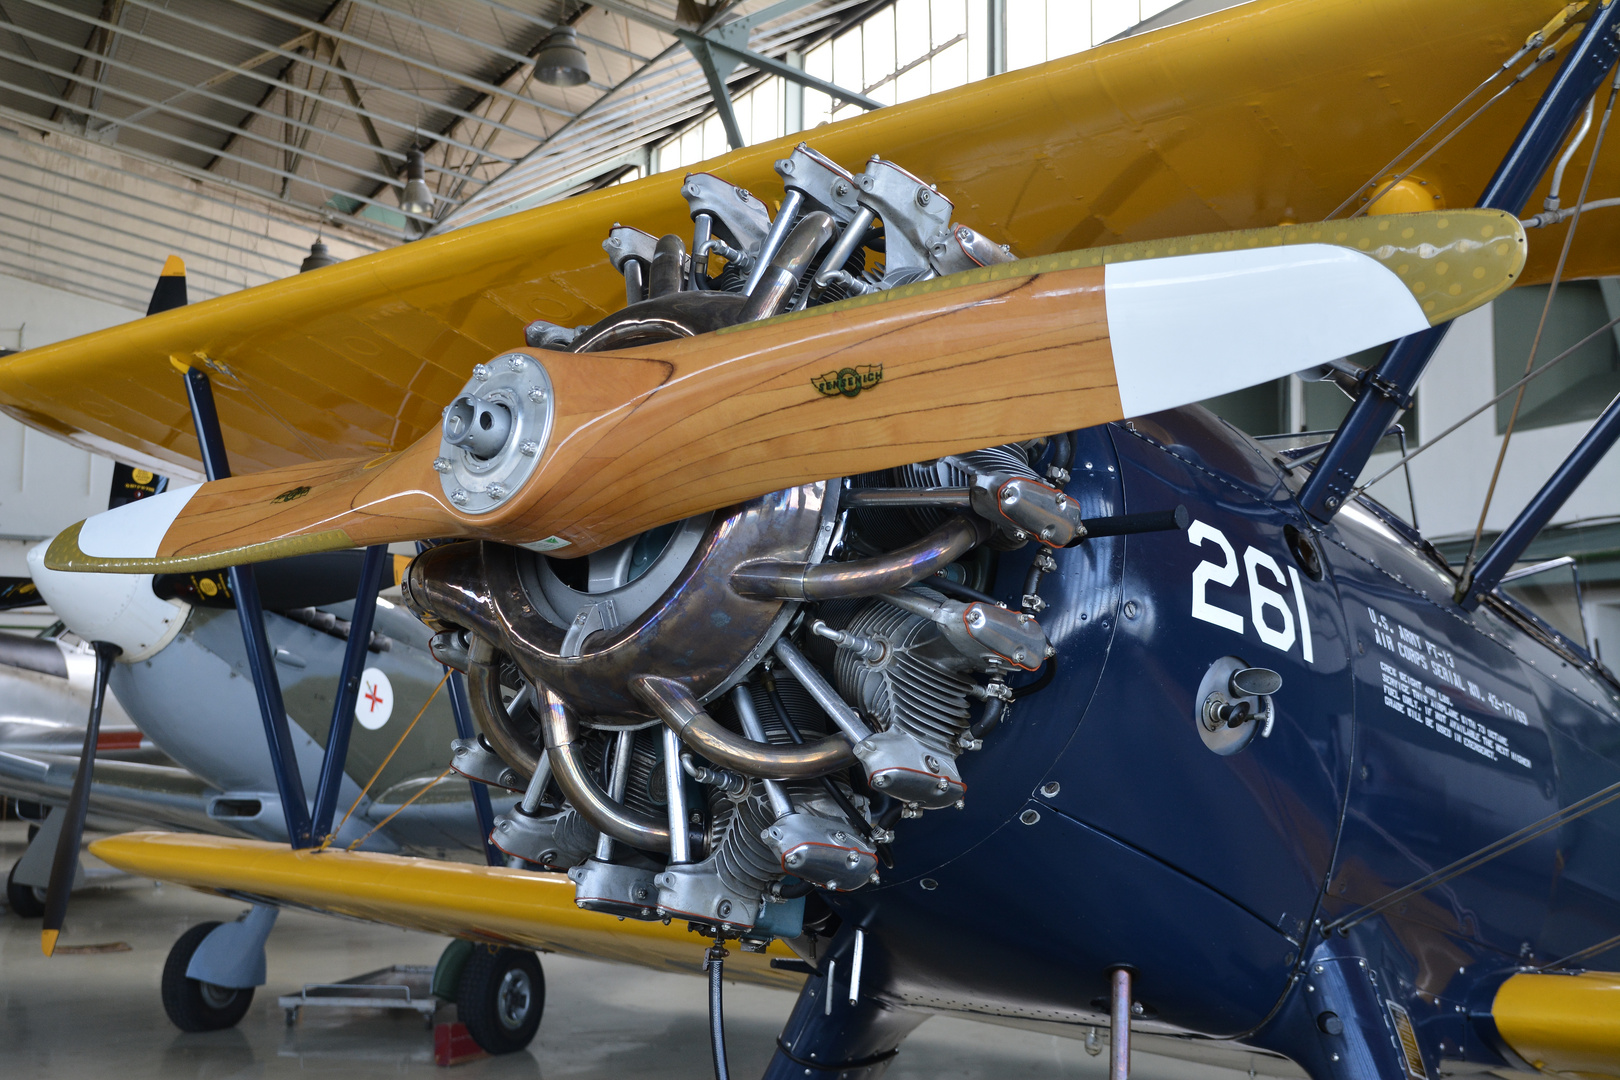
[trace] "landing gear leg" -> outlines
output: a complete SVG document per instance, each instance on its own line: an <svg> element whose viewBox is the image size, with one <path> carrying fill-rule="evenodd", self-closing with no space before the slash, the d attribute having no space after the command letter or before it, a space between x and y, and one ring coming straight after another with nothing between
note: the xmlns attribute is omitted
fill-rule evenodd
<svg viewBox="0 0 1620 1080"><path fill-rule="evenodd" d="M905 1038L926 1018L923 1014L891 1007L872 998L864 986L853 1005L850 1000L848 949L842 958L830 962L823 958L821 972L808 978L778 1041L777 1050L764 1074L765 1080L803 1080L807 1076L837 1076L842 1080L872 1080L884 1073Z"/></svg>

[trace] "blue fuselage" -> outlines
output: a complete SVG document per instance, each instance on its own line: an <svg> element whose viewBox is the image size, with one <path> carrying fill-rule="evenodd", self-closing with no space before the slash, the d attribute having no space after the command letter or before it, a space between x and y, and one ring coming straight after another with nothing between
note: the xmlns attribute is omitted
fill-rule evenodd
<svg viewBox="0 0 1620 1080"><path fill-rule="evenodd" d="M1254 1039L1308 1060L1294 1036L1267 1038L1323 958L1352 956L1376 985L1371 996L1406 1008L1428 1055L1491 1061L1495 1052L1468 1021L1482 991L1522 964L1547 962L1620 932L1620 806L1600 809L1326 939L1318 929L1620 779L1620 694L1577 650L1502 601L1465 611L1452 600L1455 578L1408 528L1368 502L1353 503L1322 527L1296 505L1298 484L1267 450L1196 407L1078 433L1071 485L1087 517L1187 506L1189 530L1097 539L1057 553L1058 569L1042 586L1042 622L1058 651L1051 685L1019 701L982 751L962 758L967 807L904 823L881 887L836 900L846 924L867 929L872 982L890 1002L948 1011L1092 1024L1104 1012L1108 969L1129 964L1147 1018L1208 1035ZM1271 733L1228 757L1212 752L1198 732L1199 682L1223 656L1281 674ZM1003 555L993 592L1016 609L1030 550Z"/></svg>

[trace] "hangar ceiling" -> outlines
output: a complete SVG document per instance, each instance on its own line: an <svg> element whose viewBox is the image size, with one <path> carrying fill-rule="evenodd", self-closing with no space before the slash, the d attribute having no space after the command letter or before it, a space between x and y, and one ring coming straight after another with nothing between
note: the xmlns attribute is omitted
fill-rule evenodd
<svg viewBox="0 0 1620 1080"><path fill-rule="evenodd" d="M341 258L407 240L449 220L462 222L542 186L560 196L617 179L631 168L625 155L711 107L710 87L696 54L742 62L722 78L741 87L782 56L824 40L890 0L760 0L707 4L689 0L470 0L452 5L404 0L0 0L0 262L6 271L142 308L153 276L168 250L186 252L196 299L294 273L318 230ZM572 26L588 62L590 80L578 86L551 86L537 77L534 59L559 25ZM432 213L409 215L400 210L407 151L425 151L425 179L435 198Z"/></svg>
<svg viewBox="0 0 1620 1080"><path fill-rule="evenodd" d="M187 259L192 299L203 299L295 274L317 236L341 259L656 170L650 148L709 119L739 133L728 102L771 80L792 79L837 117L895 99L894 78L954 46L982 53L987 18L1030 38L1064 37L1067 52L1113 35L1113 27L1161 25L1233 3L1237 0L832 0L72 0L0 0L0 271L144 311L156 271L171 252ZM816 48L891 6L893 25L919 41L920 60L896 59L862 88L816 78ZM546 83L535 62L558 27L571 27L588 65L589 80L575 86ZM401 209L408 152L420 148L433 208L417 214Z"/></svg>

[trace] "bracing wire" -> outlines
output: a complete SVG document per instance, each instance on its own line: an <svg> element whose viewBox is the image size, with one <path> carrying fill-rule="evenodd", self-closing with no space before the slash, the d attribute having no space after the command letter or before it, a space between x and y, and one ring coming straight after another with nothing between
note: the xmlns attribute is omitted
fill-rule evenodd
<svg viewBox="0 0 1620 1080"><path fill-rule="evenodd" d="M449 677L450 669L446 668L445 673L411 721L401 733L394 745L362 788L360 794L333 830L322 839L316 850L323 851L327 849L349 819L365 798L371 787L403 744L416 724L421 718Z"/></svg>
<svg viewBox="0 0 1620 1080"><path fill-rule="evenodd" d="M440 782L452 771L453 766L447 766L441 773L428 783L360 838L348 845L346 850L353 851L386 825Z"/></svg>
<svg viewBox="0 0 1620 1080"><path fill-rule="evenodd" d="M1503 63L1462 98L1420 135L1408 144L1371 177L1356 188L1326 219L1335 218L1346 209L1357 196L1377 183L1377 178L1383 175L1440 129L1490 84L1507 72L1527 54L1543 45L1549 36L1568 26L1579 7L1569 5L1533 35ZM1562 44L1576 33L1572 26L1567 33L1551 46L1543 50L1529 66L1439 143L1369 199L1352 217L1359 216L1398 183L1407 177L1443 146L1468 126L1497 100L1557 53Z"/></svg>
<svg viewBox="0 0 1620 1080"><path fill-rule="evenodd" d="M1529 350L1525 370L1526 376L1532 371L1549 315L1561 281L1572 244L1582 218L1581 211L1585 204L1598 159L1620 90L1620 70L1617 70L1598 130L1589 162L1576 203L1576 210L1564 240L1539 322ZM1506 455L1523 402L1524 390L1522 385L1517 392L1469 549L1461 573L1461 587L1466 588L1470 582L1475 558Z"/></svg>
<svg viewBox="0 0 1620 1080"><path fill-rule="evenodd" d="M1352 498L1359 495L1459 429L1494 405L1504 400L1601 336L1620 325L1620 317L1616 317L1596 329L1576 343L1486 401L1427 442L1403 456L1382 472L1357 486L1351 494ZM1289 469L1310 460L1302 457L1298 462L1289 464Z"/></svg>
<svg viewBox="0 0 1620 1080"><path fill-rule="evenodd" d="M1406 899L1439 886L1453 879L1620 799L1620 781L1599 790L1543 818L1501 838L1374 901L1324 926L1324 933L1343 932Z"/></svg>
<svg viewBox="0 0 1620 1080"><path fill-rule="evenodd" d="M1372 206L1398 184L1412 174L1531 74L1555 55L1557 46L1548 46L1515 78L1483 103L1460 124L1449 132L1415 161L1381 188L1360 207L1350 215L1351 219L1367 214Z"/></svg>

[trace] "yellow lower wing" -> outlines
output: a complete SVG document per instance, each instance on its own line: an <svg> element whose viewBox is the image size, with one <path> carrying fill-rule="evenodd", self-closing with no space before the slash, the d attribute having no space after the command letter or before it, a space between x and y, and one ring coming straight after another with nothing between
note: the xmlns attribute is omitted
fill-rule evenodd
<svg viewBox="0 0 1620 1080"><path fill-rule="evenodd" d="M173 833L139 832L98 840L89 848L96 857L128 873L212 892L247 894L326 913L472 940L701 974L707 940L687 930L686 924L625 920L576 908L574 885L563 875L362 852L293 850L284 845L252 840ZM725 966L729 978L796 991L804 976L770 968L771 957L792 958L795 954L775 941L764 955L735 951Z"/></svg>

